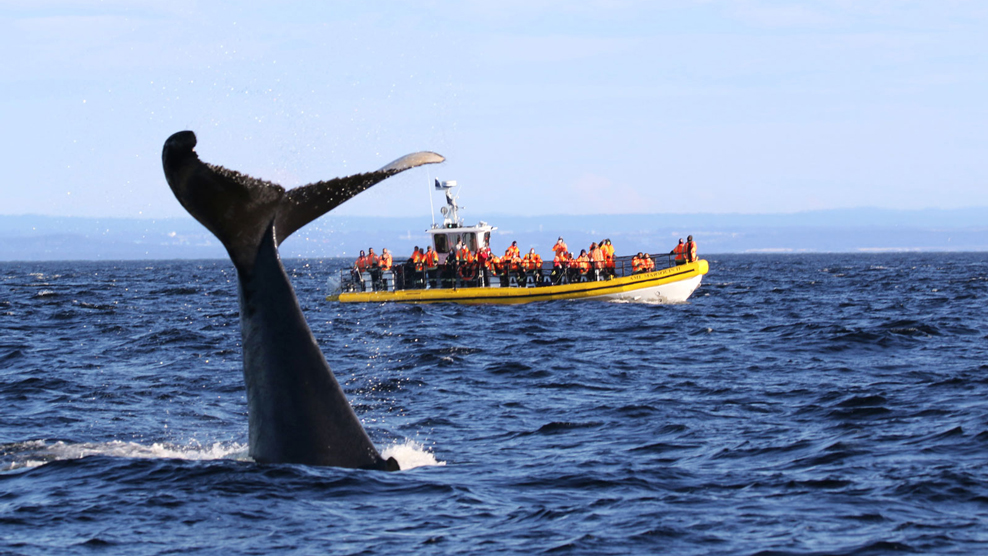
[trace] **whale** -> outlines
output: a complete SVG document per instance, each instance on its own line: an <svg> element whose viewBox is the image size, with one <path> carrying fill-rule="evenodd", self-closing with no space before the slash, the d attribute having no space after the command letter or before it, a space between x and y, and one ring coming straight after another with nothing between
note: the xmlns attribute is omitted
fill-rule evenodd
<svg viewBox="0 0 988 556"><path fill-rule="evenodd" d="M165 141L161 156L165 179L182 207L222 242L236 270L243 359L242 363L248 406L248 456L262 465L283 463L397 471L400 465L392 458L385 460L374 446L345 395L309 327L279 255L278 246L293 233L359 193L393 175L418 166L442 162L445 158L433 152L417 152L400 158L378 170L309 184L288 190L279 185L201 161L195 150L197 139L193 131L179 131Z"/></svg>

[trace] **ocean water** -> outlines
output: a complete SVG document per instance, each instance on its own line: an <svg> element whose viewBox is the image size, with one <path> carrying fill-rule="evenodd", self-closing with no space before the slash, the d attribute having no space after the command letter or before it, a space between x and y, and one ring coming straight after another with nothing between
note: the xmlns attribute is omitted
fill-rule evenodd
<svg viewBox="0 0 988 556"><path fill-rule="evenodd" d="M0 263L0 554L541 554L988 554L988 254L763 255L707 256L712 270L689 303L663 306L576 301L513 306L343 305L325 302L326 279L343 264L336 260L286 260L313 332L374 442L406 469L396 473L253 463L247 456L247 414L241 369L235 274L228 261Z"/></svg>

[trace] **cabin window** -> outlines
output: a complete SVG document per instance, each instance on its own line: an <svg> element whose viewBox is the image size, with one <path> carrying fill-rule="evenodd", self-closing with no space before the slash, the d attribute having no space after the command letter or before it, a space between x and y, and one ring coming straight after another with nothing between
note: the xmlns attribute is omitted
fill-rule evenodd
<svg viewBox="0 0 988 556"><path fill-rule="evenodd" d="M434 234L435 251L439 253L447 253L449 249L447 240L447 236L444 234Z"/></svg>
<svg viewBox="0 0 988 556"><path fill-rule="evenodd" d="M491 232L485 232L484 237L484 241L483 246L487 247L488 245L489 247L490 243Z"/></svg>
<svg viewBox="0 0 988 556"><path fill-rule="evenodd" d="M477 252L477 235L473 233L469 234L465 234L465 243L468 249L472 252Z"/></svg>

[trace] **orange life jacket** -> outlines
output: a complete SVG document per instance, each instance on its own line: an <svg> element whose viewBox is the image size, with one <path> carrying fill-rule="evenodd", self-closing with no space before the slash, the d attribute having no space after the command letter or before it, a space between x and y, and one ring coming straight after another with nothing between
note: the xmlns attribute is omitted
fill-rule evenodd
<svg viewBox="0 0 988 556"><path fill-rule="evenodd" d="M363 257L359 257L355 263L355 268L360 272L364 272L368 266L368 262L366 256L361 256Z"/></svg>
<svg viewBox="0 0 988 556"><path fill-rule="evenodd" d="M633 272L637 273L645 269L646 267L644 260L640 258L636 255L633 259L632 263L633 265Z"/></svg>
<svg viewBox="0 0 988 556"><path fill-rule="evenodd" d="M647 271L651 271L655 269L655 264L648 254L647 253L644 257L644 262L646 272Z"/></svg>
<svg viewBox="0 0 988 556"><path fill-rule="evenodd" d="M576 259L577 263L577 267L581 273L589 271L590 265L590 259L588 255L584 254Z"/></svg>
<svg viewBox="0 0 988 556"><path fill-rule="evenodd" d="M685 249L687 257L687 262L693 262L697 260L696 255L697 257L696 248L696 242L690 241L685 244L687 249Z"/></svg>
<svg viewBox="0 0 988 556"><path fill-rule="evenodd" d="M673 251L675 255L676 262L685 260L686 247L684 243L679 243L681 244L677 244Z"/></svg>
<svg viewBox="0 0 988 556"><path fill-rule="evenodd" d="M393 259L389 252L381 255L380 260L380 266L381 270L386 271L392 269Z"/></svg>
<svg viewBox="0 0 988 556"><path fill-rule="evenodd" d="M541 269L542 263L542 258L538 254L534 254L528 253L524 258L522 262L524 270L532 270Z"/></svg>
<svg viewBox="0 0 988 556"><path fill-rule="evenodd" d="M427 268L432 269L438 267L438 254L434 251L427 251L423 257L423 262Z"/></svg>

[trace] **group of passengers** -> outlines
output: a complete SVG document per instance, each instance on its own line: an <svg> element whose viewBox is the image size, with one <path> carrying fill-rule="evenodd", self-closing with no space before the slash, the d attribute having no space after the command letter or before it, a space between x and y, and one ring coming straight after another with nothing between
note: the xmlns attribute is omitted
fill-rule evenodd
<svg viewBox="0 0 988 556"><path fill-rule="evenodd" d="M501 276L501 285L506 286L513 281L523 283L532 280L537 286L545 283L558 284L578 281L607 279L616 275L614 248L610 239L592 242L588 249L581 249L579 256L573 256L563 238L559 237L552 249L554 253L551 272L546 276L543 271L544 261L533 247L523 257L515 240L501 257L495 256L488 245L483 246L474 253L460 240L447 254L444 265L440 265L440 256L430 245L424 251L417 246L404 266L398 268L399 280L412 287L438 287L440 281L451 286L458 281L475 282L481 286L491 286L491 276ZM370 247L366 253L362 250L352 270L355 281L360 282L361 273L369 273L375 289L379 287L382 273L393 270L393 258L386 247L378 257ZM690 234L685 243L682 238L669 255L673 256L677 265L696 261L696 244ZM639 252L631 261L633 274L655 271L655 263L648 253Z"/></svg>
<svg viewBox="0 0 988 556"><path fill-rule="evenodd" d="M675 264L680 265L697 261L697 247L692 235L688 235L686 243L681 237L675 248L669 252L669 255L673 255L675 258Z"/></svg>

